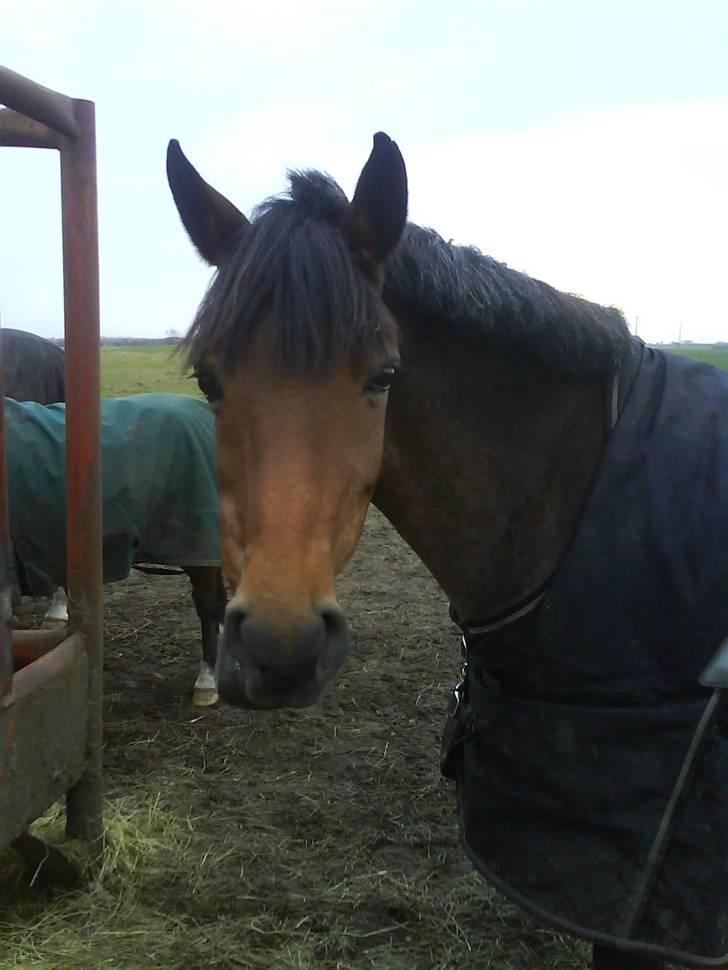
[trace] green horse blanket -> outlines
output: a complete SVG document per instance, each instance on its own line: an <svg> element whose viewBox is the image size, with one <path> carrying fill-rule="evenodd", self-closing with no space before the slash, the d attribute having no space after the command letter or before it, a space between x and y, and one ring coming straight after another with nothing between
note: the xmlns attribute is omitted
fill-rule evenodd
<svg viewBox="0 0 728 970"><path fill-rule="evenodd" d="M134 563L211 566L220 564L214 419L206 403L187 396L171 394L146 394L102 401L101 418L103 485L103 565L105 582L125 579ZM66 581L65 458L65 404L46 405L5 399L5 430L11 536L18 561L22 592L33 595L47 595Z"/></svg>

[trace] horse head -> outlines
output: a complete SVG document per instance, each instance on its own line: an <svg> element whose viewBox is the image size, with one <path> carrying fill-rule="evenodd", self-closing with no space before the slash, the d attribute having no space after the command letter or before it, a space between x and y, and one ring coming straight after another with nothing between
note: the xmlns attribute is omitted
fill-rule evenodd
<svg viewBox="0 0 728 970"><path fill-rule="evenodd" d="M290 195L261 205L250 221L200 177L174 141L168 149L168 178L181 219L199 254L218 270L187 339L189 359L216 415L223 568L234 592L227 609L218 663L219 696L234 704L253 707L305 706L315 702L346 659L349 642L346 618L337 601L334 584L357 545L381 466L388 392L399 366L398 329L382 298L385 263L405 227L408 187L403 159L394 141L379 133L350 203L333 180L314 172L292 173Z"/></svg>

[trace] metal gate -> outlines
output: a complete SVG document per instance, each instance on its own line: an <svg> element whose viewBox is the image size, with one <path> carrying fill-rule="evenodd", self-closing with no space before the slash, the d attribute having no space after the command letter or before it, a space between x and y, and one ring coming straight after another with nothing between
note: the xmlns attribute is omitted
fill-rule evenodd
<svg viewBox="0 0 728 970"><path fill-rule="evenodd" d="M61 178L66 382L66 445L69 631L12 631L10 556L4 430L0 408L0 849L16 841L30 823L65 794L68 835L95 841L101 838L102 676L102 606L98 247L94 103L66 97L0 66L0 128L0 146L53 149L59 151Z"/></svg>

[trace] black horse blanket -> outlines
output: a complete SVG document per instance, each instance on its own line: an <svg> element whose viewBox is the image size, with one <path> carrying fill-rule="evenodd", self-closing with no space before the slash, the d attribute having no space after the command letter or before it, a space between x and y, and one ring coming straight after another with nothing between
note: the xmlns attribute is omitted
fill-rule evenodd
<svg viewBox="0 0 728 970"><path fill-rule="evenodd" d="M216 566L220 563L214 419L206 403L188 396L169 394L146 394L102 401L101 422L103 493L103 558L104 582L126 578L133 563ZM11 535L19 565L22 592L34 595L47 595L66 580L65 463L65 406L19 402L5 398L5 430Z"/></svg>
<svg viewBox="0 0 728 970"><path fill-rule="evenodd" d="M701 675L728 634L728 376L712 367L649 349L636 340L621 376L623 404L575 535L563 560L538 605L516 621L490 632L464 627L468 666L463 699L446 735L444 771L456 780L465 844L476 865L489 880L538 917L593 940L695 966L728 966L728 693L701 686Z"/></svg>

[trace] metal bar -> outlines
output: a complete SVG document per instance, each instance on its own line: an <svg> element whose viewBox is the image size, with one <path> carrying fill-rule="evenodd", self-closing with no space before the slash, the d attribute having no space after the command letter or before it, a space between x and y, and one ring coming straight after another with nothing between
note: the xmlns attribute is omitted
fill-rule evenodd
<svg viewBox="0 0 728 970"><path fill-rule="evenodd" d="M0 733L3 743L0 747L0 846L6 846L20 835L28 825L79 781L85 770L88 669L85 645L81 636L77 634L14 676L12 695L0 701Z"/></svg>
<svg viewBox="0 0 728 970"><path fill-rule="evenodd" d="M11 147L52 148L59 149L59 140L61 136L53 129L11 109L0 109L0 146Z"/></svg>
<svg viewBox="0 0 728 970"><path fill-rule="evenodd" d="M71 629L81 632L87 649L89 678L86 767L83 778L67 795L67 827L69 835L95 841L102 837L102 668L103 658L101 493L99 292L97 206L94 105L89 101L74 101L78 138L64 140L61 147L61 186L62 194L66 372L66 457L69 611Z"/></svg>
<svg viewBox="0 0 728 970"><path fill-rule="evenodd" d="M8 560L8 546L3 542L0 546L0 610L2 614L0 621L0 700L10 692L14 667L14 659L11 642L12 598L12 590Z"/></svg>
<svg viewBox="0 0 728 970"><path fill-rule="evenodd" d="M16 673L13 679L13 689L11 695L2 701L2 707L11 706L23 698L30 695L34 692L42 689L77 663L80 655L84 653L84 644L82 634L75 632L46 654Z"/></svg>
<svg viewBox="0 0 728 970"><path fill-rule="evenodd" d="M33 795L23 816L28 821L46 806L49 793L67 793L67 828L69 835L82 837L102 848L102 597L98 246L94 104L68 98L0 67L0 102L12 109L0 118L0 143L4 129L7 144L59 148L61 167L64 275L67 420L66 480L67 494L68 576L72 638L21 669L12 680L12 693L0 697L0 715L13 715L12 725L23 726L18 719L24 703L40 717L45 716L35 696L50 692L57 697L69 663L74 672L75 694L68 698L82 733L64 747L60 735L48 747L52 761L17 777L18 792ZM75 757L77 766L62 773L48 766ZM84 741L83 768L79 766L77 741ZM8 492L0 490L0 515ZM13 823L16 835L21 832L19 816ZM15 112L29 115L35 122L21 119ZM0 664L12 653L0 655ZM3 588L0 562L0 595Z"/></svg>
<svg viewBox="0 0 728 970"><path fill-rule="evenodd" d="M31 663L43 656L64 640L66 634L64 628L55 629L25 630L12 630L12 652L14 668L16 672Z"/></svg>
<svg viewBox="0 0 728 970"><path fill-rule="evenodd" d="M10 565L11 548L9 534L5 449L4 406L0 410L0 699L10 692L13 674L13 661L11 641L12 601L12 577ZM0 328L0 400L3 396L3 361L2 332Z"/></svg>
<svg viewBox="0 0 728 970"><path fill-rule="evenodd" d="M78 126L74 109L74 101L68 97L45 87L5 67L0 66L0 103L38 121L71 138L78 136Z"/></svg>

